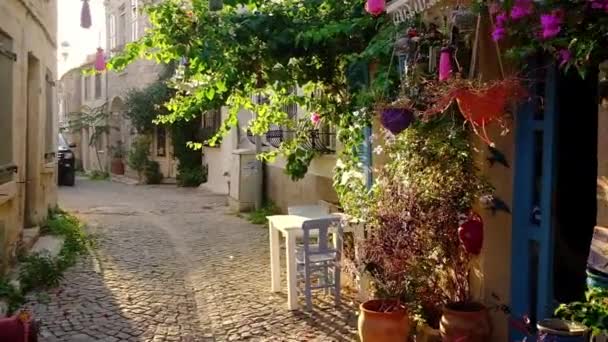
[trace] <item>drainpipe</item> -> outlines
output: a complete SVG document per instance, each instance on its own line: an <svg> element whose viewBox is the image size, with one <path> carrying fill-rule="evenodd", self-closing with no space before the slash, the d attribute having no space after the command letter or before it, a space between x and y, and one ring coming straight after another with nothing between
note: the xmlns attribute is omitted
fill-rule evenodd
<svg viewBox="0 0 608 342"><path fill-rule="evenodd" d="M263 162L256 157L262 152L262 145L261 136L255 134L254 138L255 143L256 165L256 169L258 173L258 180L256 183L257 190L254 205L255 209L258 210L262 208L263 202L263 194L264 190L263 181L264 176L263 173ZM257 113L253 112L254 120L257 118ZM260 96L258 96L258 104L260 101Z"/></svg>

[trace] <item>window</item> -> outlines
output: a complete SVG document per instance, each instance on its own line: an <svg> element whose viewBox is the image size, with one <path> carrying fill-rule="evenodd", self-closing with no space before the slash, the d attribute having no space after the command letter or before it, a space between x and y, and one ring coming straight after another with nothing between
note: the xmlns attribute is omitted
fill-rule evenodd
<svg viewBox="0 0 608 342"><path fill-rule="evenodd" d="M221 109L212 110L207 112L203 115L202 126L202 138L204 142L210 139L219 131L221 124Z"/></svg>
<svg viewBox="0 0 608 342"><path fill-rule="evenodd" d="M12 135L13 121L13 69L16 56L12 51L12 39L0 32L0 95L0 123L0 137L2 137L2 142L0 145L0 184L7 182L12 180L13 164L13 139Z"/></svg>
<svg viewBox="0 0 608 342"><path fill-rule="evenodd" d="M95 94L95 99L100 99L102 95L102 83L101 74L97 73L96 75L95 73L95 80L94 78L95 84L95 90L94 88Z"/></svg>
<svg viewBox="0 0 608 342"><path fill-rule="evenodd" d="M45 90L46 104L45 137L45 161L50 162L54 160L55 154L55 142L56 136L54 132L54 117L53 88L55 84L53 76L50 70L46 69L45 76Z"/></svg>
<svg viewBox="0 0 608 342"><path fill-rule="evenodd" d="M116 29L117 31L116 22L116 17L114 14L110 14L109 19L109 50L111 53L116 49L117 45L117 34Z"/></svg>
<svg viewBox="0 0 608 342"><path fill-rule="evenodd" d="M90 80L90 76L83 76L84 88L84 100L86 101L90 99L91 97Z"/></svg>
<svg viewBox="0 0 608 342"><path fill-rule="evenodd" d="M126 19L126 14L125 5L122 5L119 10L118 31L117 33L118 37L118 47L123 47L126 42Z"/></svg>
<svg viewBox="0 0 608 342"><path fill-rule="evenodd" d="M138 4L139 0L131 0L131 41L135 41L138 39L139 35L139 17Z"/></svg>

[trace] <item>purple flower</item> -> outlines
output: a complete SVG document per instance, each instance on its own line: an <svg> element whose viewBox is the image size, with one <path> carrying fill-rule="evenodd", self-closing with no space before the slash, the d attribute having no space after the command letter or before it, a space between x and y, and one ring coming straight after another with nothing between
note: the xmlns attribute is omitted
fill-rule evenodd
<svg viewBox="0 0 608 342"><path fill-rule="evenodd" d="M562 67L566 64L572 59L572 55L570 51L569 50L564 48L565 49L561 49L556 53L558 53L557 58L560 67Z"/></svg>
<svg viewBox="0 0 608 342"><path fill-rule="evenodd" d="M511 10L511 17L513 20L517 20L532 14L534 9L533 5L532 0L516 0Z"/></svg>
<svg viewBox="0 0 608 342"><path fill-rule="evenodd" d="M496 26L498 27L495 27L492 33L492 39L496 42L497 42L505 38L506 34L506 30L504 28L500 27Z"/></svg>
<svg viewBox="0 0 608 342"><path fill-rule="evenodd" d="M541 14L540 18L542 29L542 37L545 39L549 39L554 37L558 35L561 31L562 17L560 16L558 11L554 11L549 14Z"/></svg>
<svg viewBox="0 0 608 342"><path fill-rule="evenodd" d="M508 19L508 17L506 13L504 12L500 12L500 13L496 15L495 20L497 28L498 27L504 27Z"/></svg>
<svg viewBox="0 0 608 342"><path fill-rule="evenodd" d="M311 115L311 122L315 125L319 123L321 119L321 117L318 113L314 112Z"/></svg>

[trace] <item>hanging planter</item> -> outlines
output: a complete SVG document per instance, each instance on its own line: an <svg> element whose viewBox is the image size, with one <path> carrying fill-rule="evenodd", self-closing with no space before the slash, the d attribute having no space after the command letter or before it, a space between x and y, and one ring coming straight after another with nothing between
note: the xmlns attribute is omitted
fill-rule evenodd
<svg viewBox="0 0 608 342"><path fill-rule="evenodd" d="M527 96L527 92L518 79L512 78L506 79L487 84L477 85L472 82L460 79L453 79L447 82L445 86L438 85L433 91L435 98L434 105L423 113L427 115L441 113L447 110L455 100L461 113L464 116L465 120L471 124L474 132L485 142L489 145L494 146L486 131L486 126L491 123L496 122L502 123L507 110L508 105L518 102Z"/></svg>
<svg viewBox="0 0 608 342"><path fill-rule="evenodd" d="M90 0L82 0L83 4L81 10L80 26L83 28L87 29L91 27L92 26L92 22L89 3L87 2Z"/></svg>
<svg viewBox="0 0 608 342"><path fill-rule="evenodd" d="M380 120L383 126L393 134L396 135L400 133L406 129L414 122L415 118L415 114L413 110L407 107L389 106L380 109Z"/></svg>
<svg viewBox="0 0 608 342"><path fill-rule="evenodd" d="M97 50L95 62L94 67L95 65L95 70L100 72L106 70L106 63L104 54L104 50L102 48L98 48Z"/></svg>

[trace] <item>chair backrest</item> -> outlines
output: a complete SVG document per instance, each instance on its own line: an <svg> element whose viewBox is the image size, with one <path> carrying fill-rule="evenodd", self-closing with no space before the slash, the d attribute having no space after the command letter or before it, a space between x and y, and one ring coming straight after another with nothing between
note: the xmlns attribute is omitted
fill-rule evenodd
<svg viewBox="0 0 608 342"><path fill-rule="evenodd" d="M337 233L336 235L340 241L335 242L340 247L342 243L343 230L340 217L326 217L328 218L313 219L305 221L302 226L303 232L304 253L306 258L313 254L324 254L330 252L336 252L338 259L340 251L335 249L329 245L328 236L330 232L330 227L335 227ZM318 249L313 252L310 248L310 236L317 236Z"/></svg>

